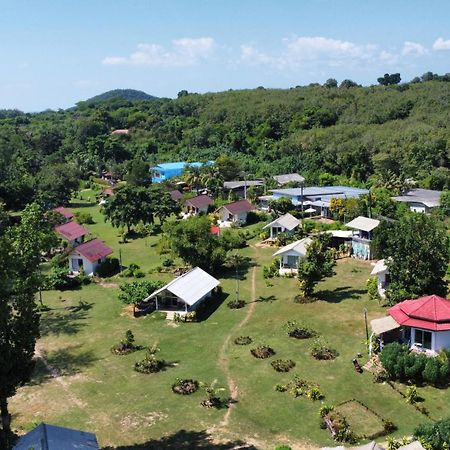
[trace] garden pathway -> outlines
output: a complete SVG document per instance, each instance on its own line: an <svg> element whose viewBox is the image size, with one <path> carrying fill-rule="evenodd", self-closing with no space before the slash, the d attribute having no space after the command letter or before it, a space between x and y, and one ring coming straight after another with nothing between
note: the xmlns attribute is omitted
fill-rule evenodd
<svg viewBox="0 0 450 450"><path fill-rule="evenodd" d="M219 427L224 428L228 426L231 414L237 401L238 395L238 387L230 372L229 363L229 359L227 355L227 350L232 336L236 336L237 332L251 319L256 306L256 267L253 266L251 278L251 298L247 312L243 319L233 328L226 338L219 352L219 365L226 377L229 391L230 393L230 400L228 408L219 426Z"/></svg>

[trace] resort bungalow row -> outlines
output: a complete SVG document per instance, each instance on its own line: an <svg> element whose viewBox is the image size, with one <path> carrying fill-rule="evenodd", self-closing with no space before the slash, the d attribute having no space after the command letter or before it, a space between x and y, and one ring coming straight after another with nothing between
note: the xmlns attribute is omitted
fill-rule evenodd
<svg viewBox="0 0 450 450"><path fill-rule="evenodd" d="M172 313L174 312L183 315L195 310L202 302L211 297L215 288L221 283L201 268L197 267L176 278L161 288L154 292L144 300L145 303L154 302L155 309ZM168 318L174 316L168 314Z"/></svg>
<svg viewBox="0 0 450 450"><path fill-rule="evenodd" d="M406 300L392 307L388 311L389 315L385 317L372 320L371 325L374 334L380 338L381 346L395 341L405 343L413 351L423 353L429 356L434 356L442 349L450 349L450 300L435 295L431 295L414 300Z"/></svg>

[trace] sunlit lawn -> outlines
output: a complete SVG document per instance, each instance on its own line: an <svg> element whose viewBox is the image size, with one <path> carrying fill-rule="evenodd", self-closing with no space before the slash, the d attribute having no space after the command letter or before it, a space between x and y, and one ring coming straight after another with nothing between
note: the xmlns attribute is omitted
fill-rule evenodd
<svg viewBox="0 0 450 450"><path fill-rule="evenodd" d="M80 290L65 292L43 292L44 302L53 309L42 317L42 336L39 345L49 363L60 370L63 375L58 379L51 378L40 362L32 383L20 389L18 395L11 400L15 426L27 430L40 421L96 432L101 445L129 446L150 441L183 429L193 431L207 430L221 422L226 410L208 410L201 407L202 393L182 397L171 393L171 386L177 377L190 378L209 382L216 380L217 386L227 387L227 380L218 363L220 350L227 337L248 312L249 305L240 310L230 310L224 301L207 320L199 323L174 324L150 315L135 319L127 313L117 299L118 287L112 284L107 287L92 284ZM232 343L225 349L232 375L238 387L238 403L234 406L227 430L218 431L218 435L238 436L272 444L278 441L309 442L315 444L331 444L332 440L327 432L319 428L318 412L322 402L274 391L275 384L287 382L295 374L318 384L325 395L324 404L337 404L354 398L364 403L382 417L393 421L398 427L397 436L411 434L415 426L426 419L386 384L374 384L370 373L356 374L351 360L360 352L367 358L365 351L364 307L368 310L369 320L385 313L384 309L366 297L365 284L371 269L370 264L347 259L338 262L335 276L318 285L318 301L308 304L293 303L297 288L296 279L278 278L266 283L262 276L262 265L270 262L273 249L249 247L242 251L256 262L256 297L272 298L272 302L258 302L250 320L237 334L250 335L256 343L267 343L275 349L276 355L268 360L258 360L249 354L251 346L237 346ZM113 248L116 257L121 249L123 265L136 262L149 278L171 279L171 274L148 273L169 256L157 253L158 236L132 240L125 244L119 244L118 232L105 222L97 206L81 208L92 213L96 223L88 226L90 231ZM109 348L120 340L127 329L132 329L138 343L145 346L157 343L161 350L158 356L173 364L163 372L146 376L133 371L134 362L144 357L144 350L125 356L113 356ZM288 337L282 327L288 320L301 320L325 337L340 354L335 361L316 361L309 354L311 340L298 340ZM447 390L423 388L418 390L433 418L445 416L450 396ZM274 371L269 362L275 358L292 359L297 365L290 373L282 374ZM251 267L240 284L241 298L251 301ZM224 291L234 296L234 279L221 279ZM88 304L85 310L74 312L66 308L78 305L80 299ZM122 283L125 279L112 279L111 283Z"/></svg>

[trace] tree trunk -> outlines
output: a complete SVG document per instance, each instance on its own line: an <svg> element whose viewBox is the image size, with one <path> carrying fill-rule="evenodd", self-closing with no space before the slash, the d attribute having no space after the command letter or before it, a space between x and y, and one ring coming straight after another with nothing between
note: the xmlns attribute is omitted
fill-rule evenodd
<svg viewBox="0 0 450 450"><path fill-rule="evenodd" d="M0 411L1 417L2 429L5 435L7 436L10 434L11 430L11 417L10 413L9 415L7 398L5 397L0 399Z"/></svg>

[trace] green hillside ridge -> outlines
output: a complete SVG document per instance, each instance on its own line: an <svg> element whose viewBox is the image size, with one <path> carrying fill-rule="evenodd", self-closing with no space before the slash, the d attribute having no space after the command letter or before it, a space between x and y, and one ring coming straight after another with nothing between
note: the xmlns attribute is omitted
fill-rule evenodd
<svg viewBox="0 0 450 450"><path fill-rule="evenodd" d="M150 100L154 100L158 98L148 94L143 91L132 89L114 89L95 96L85 100L85 103L90 104L96 104L104 102L110 100L120 98L129 101Z"/></svg>

